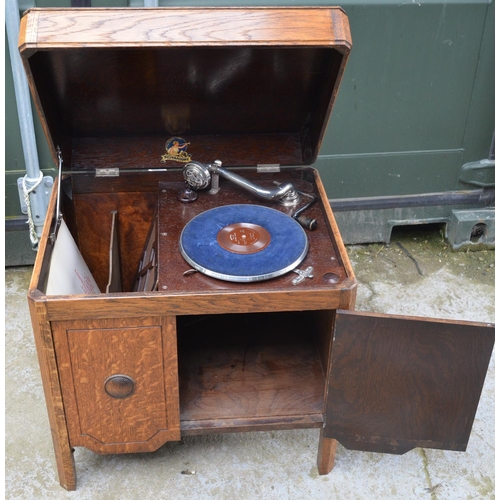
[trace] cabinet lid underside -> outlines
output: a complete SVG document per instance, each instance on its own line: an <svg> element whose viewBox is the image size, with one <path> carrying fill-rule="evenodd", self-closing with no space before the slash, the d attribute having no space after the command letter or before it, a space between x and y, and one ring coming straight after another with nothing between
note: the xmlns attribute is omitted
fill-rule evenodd
<svg viewBox="0 0 500 500"><path fill-rule="evenodd" d="M162 167L159 162L168 137L181 136L189 142L189 152L197 161L212 161L217 157L227 166L266 164L300 165L313 163L317 156L351 45L347 16L338 8L241 8L168 9L31 9L23 19L20 45L34 97L54 158L56 145L61 147L67 168L77 170L103 167L138 168ZM179 165L168 160L166 166Z"/></svg>

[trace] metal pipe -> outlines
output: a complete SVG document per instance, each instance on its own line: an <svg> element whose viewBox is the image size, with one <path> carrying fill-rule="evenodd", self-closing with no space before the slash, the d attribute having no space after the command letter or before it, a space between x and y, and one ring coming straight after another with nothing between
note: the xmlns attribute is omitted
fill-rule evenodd
<svg viewBox="0 0 500 500"><path fill-rule="evenodd" d="M35 233L37 237L41 236L47 209L47 202L44 188L31 190L43 180L39 165L30 96L27 78L23 66L18 49L20 18L18 0L7 0L5 11L6 29L13 76L24 158L26 170L26 175L23 180L26 189L25 193L29 192L30 210L33 220ZM36 244L32 239L32 243L35 248Z"/></svg>
<svg viewBox="0 0 500 500"><path fill-rule="evenodd" d="M11 62L15 90L16 102L18 111L25 163L28 177L34 179L38 179L40 170L37 151L29 89L27 79L18 49L18 43L20 19L18 1L16 0L6 0L6 26L8 38L9 51Z"/></svg>

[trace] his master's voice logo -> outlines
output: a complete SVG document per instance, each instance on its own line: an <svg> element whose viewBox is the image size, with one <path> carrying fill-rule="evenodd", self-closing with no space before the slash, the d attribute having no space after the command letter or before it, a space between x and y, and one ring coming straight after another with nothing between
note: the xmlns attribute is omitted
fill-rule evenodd
<svg viewBox="0 0 500 500"><path fill-rule="evenodd" d="M161 158L161 162L165 163L168 161L187 162L191 161L191 156L187 152L187 147L190 143L179 137L171 137L166 143L166 152Z"/></svg>

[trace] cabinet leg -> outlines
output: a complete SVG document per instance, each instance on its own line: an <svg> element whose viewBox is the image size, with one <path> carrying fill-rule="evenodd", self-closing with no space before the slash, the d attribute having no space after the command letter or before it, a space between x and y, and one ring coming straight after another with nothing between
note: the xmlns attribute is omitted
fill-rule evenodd
<svg viewBox="0 0 500 500"><path fill-rule="evenodd" d="M69 444L65 443L61 447L61 443L57 443L54 439L54 447L56 459L59 482L62 487L68 491L72 491L76 490L76 471L73 453L74 449L70 448Z"/></svg>
<svg viewBox="0 0 500 500"><path fill-rule="evenodd" d="M320 475L325 475L329 473L332 469L334 465L337 442L335 439L332 439L323 437L323 429L321 429L319 443L318 455L317 460L317 464L318 470Z"/></svg>
<svg viewBox="0 0 500 500"><path fill-rule="evenodd" d="M30 311L34 328L34 335L48 415L60 483L62 487L69 491L76 490L76 472L73 453L70 443L60 383L57 363L50 322L47 319L46 306L45 301L37 301L29 299Z"/></svg>

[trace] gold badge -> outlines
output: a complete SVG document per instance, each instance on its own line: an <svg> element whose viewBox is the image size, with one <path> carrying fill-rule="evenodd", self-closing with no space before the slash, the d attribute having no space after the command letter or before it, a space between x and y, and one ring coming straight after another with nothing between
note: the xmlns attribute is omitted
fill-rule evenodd
<svg viewBox="0 0 500 500"><path fill-rule="evenodd" d="M166 152L161 158L161 162L165 163L170 160L171 161L183 162L185 163L191 161L191 156L186 151L187 147L190 143L179 137L171 137L166 143Z"/></svg>

